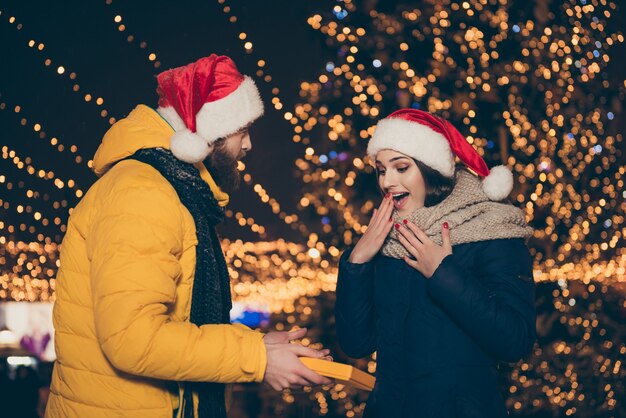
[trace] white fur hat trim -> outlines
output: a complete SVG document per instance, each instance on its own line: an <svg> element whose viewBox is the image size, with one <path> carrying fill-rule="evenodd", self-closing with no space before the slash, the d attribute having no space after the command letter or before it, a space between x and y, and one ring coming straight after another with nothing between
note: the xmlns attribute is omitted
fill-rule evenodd
<svg viewBox="0 0 626 418"><path fill-rule="evenodd" d="M196 115L196 129L198 134L207 139L210 143L235 133L253 122L262 115L264 110L262 101L260 97L259 92L253 80L245 75L243 80L237 89L225 97L215 101L206 103L202 106Z"/></svg>
<svg viewBox="0 0 626 418"><path fill-rule="evenodd" d="M203 160L210 154L212 148L209 145L205 139L185 128L185 129L175 132L170 139L170 148L174 156L175 156L180 160L189 163L194 164Z"/></svg>
<svg viewBox="0 0 626 418"><path fill-rule="evenodd" d="M455 159L447 139L441 134L424 125L398 118L388 118L380 121L368 145L367 153L374 163L377 152L386 149L394 150L413 158L436 170L446 177L453 177L455 169Z"/></svg>
<svg viewBox="0 0 626 418"><path fill-rule="evenodd" d="M508 197L513 188L513 174L506 166L500 165L491 169L489 175L483 179L482 184L483 190L490 200L499 201Z"/></svg>

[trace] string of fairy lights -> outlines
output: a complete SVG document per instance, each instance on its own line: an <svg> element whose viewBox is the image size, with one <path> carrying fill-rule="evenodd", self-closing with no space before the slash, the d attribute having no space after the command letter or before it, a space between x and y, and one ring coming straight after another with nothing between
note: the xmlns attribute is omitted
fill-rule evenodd
<svg viewBox="0 0 626 418"><path fill-rule="evenodd" d="M147 41L137 39L135 35L129 34L126 37L126 41L131 44L136 43L138 47L142 50L141 53L146 55L146 57L153 65L155 69L160 68L161 62L157 58L156 52L146 52L143 50L148 50L148 45ZM126 24L123 23L123 19L122 15L116 13L113 20L117 25L117 30L122 34L128 33ZM113 1L111 0L106 0L105 3L107 6L112 7Z"/></svg>
<svg viewBox="0 0 626 418"><path fill-rule="evenodd" d="M264 187L257 182L254 186L254 190L259 196L262 202L270 205L274 214L278 215L281 220L286 224L300 231L305 237L310 238L312 233L307 224L301 221L300 217L296 214L289 214L281 210L280 204L276 199L269 196ZM260 57L257 61L257 67L256 76L261 79L271 87L272 97L271 101L275 110L281 111L284 106L280 98L280 89L274 84L272 84L273 78L267 69L267 61ZM227 15L228 19L231 24L236 24L239 20L226 0L217 0L217 2L222 8L223 13ZM251 54L254 52L253 43L249 35L245 32L241 31L238 36L246 53ZM293 121L289 113L284 113L285 120L290 121L293 125Z"/></svg>
<svg viewBox="0 0 626 418"><path fill-rule="evenodd" d="M68 147L62 143L58 137L54 136L50 140L48 144L55 151L61 154L68 149L73 156L72 160L76 165L83 166L84 164L84 159L78 152L78 146L73 144ZM75 180L69 179L65 182L64 182L56 177L55 183L60 189L66 184L71 189L76 188L76 195L79 199L83 194L82 190L77 188L78 184ZM41 140L45 140L48 136L41 123L35 122L31 124L33 130ZM27 128L29 124L29 120L23 116L23 106L16 105L13 108L15 114L23 117L20 120L20 125ZM7 109L7 103L3 101L0 104L0 110L4 110ZM54 172L50 170L46 176L40 175L38 176L43 177L54 176ZM31 157L25 157L26 164L30 164ZM35 170L34 168L29 168L28 172ZM87 166L91 166L91 161L89 161Z"/></svg>
<svg viewBox="0 0 626 418"><path fill-rule="evenodd" d="M335 262L338 258L340 251L336 246L327 246L325 242L320 240L318 234L311 232L309 227L303 222L299 218L298 214L293 214L289 215L281 210L279 203L268 195L262 185L258 184L254 184L254 191L258 193L262 202L270 204L274 213L279 215L280 218L287 224L297 228L307 239L308 255L313 258L322 260L322 263L328 263L329 259ZM273 78L267 71L266 66L266 61L260 58L257 62L258 69L256 73L257 77L262 78L268 84L272 82ZM227 5L227 0L218 0L218 4L223 7L223 12L229 16L229 22L234 24L239 21L237 17L233 12L231 6ZM275 84L271 89L273 96L271 100L275 110L279 111L283 108L283 104L279 96L280 90ZM244 49L249 54L253 52L253 45L248 34L244 32L240 32L239 37L243 44ZM297 119L289 112L284 113L284 119L290 121L291 124L297 124ZM295 127L296 132L301 132L301 128ZM301 203L307 199L302 198ZM360 232L364 232L363 228Z"/></svg>
<svg viewBox="0 0 626 418"><path fill-rule="evenodd" d="M278 215L286 224L297 228L304 233L308 232L306 225L302 223L297 223L299 217L295 214L288 214L281 209L281 206L275 197L270 197L265 188L259 183L253 181L252 176L249 172L243 174L243 178L244 184L251 186L262 202L270 206L273 214ZM250 217L246 217L238 211L235 219L240 226L249 225L252 231L258 233L261 239L267 238L266 229L265 227L254 222L254 218ZM123 16L116 12L113 20L116 25L119 32L123 33L127 32L128 27L123 22ZM127 43L137 43L140 49L144 50L148 49L148 42L144 40L138 40L135 35L130 34L126 38ZM157 58L157 52L147 52L147 59L152 62L155 68L159 68L162 64ZM244 45L247 51L251 51L251 43L247 41ZM246 168L244 163L239 162L239 170L243 172ZM267 75L263 78L267 82L271 81L271 76ZM226 215L230 218L234 215L232 211L227 211ZM236 16L232 16L229 20L233 23L237 21ZM264 61L259 60L258 64L260 68L264 66ZM107 0L106 5L112 7L113 1ZM231 10L226 5L223 10L227 13ZM262 71L256 73L258 77L263 76ZM240 34L240 39L245 39L245 34ZM275 88L272 91L277 93L279 89Z"/></svg>
<svg viewBox="0 0 626 418"><path fill-rule="evenodd" d="M56 187L60 189L67 186L73 188L76 184L74 180L64 181L54 175L54 171L39 170L31 164L31 157L26 157L26 166L17 155L15 151L5 147L3 154L5 159L10 158L20 169L25 168L30 175L53 180ZM280 206L277 200L269 196L261 184L255 183L253 188L263 202L271 205L273 212L280 215L286 224L292 224L298 221L297 215L289 215L281 211ZM225 214L229 217L234 217L240 226L249 226L253 232L257 232L261 237L265 236L265 228L255 223L253 218L244 216L242 212L228 210ZM321 252L328 251L323 244L317 241L317 237L314 233L309 238L310 247L307 255L321 261L323 265L328 265L329 261L321 259ZM43 298L42 294L30 292L25 295L17 288L11 293L11 297L17 300L37 300ZM17 228L8 225L7 232L12 233L18 230L34 233L37 229L32 225L28 226L24 223ZM49 142L60 154L67 148L54 136ZM46 139L46 134L39 123L33 123L33 130L38 133L41 139ZM59 202L53 201L53 208L62 209L68 206L67 199ZM60 223L61 218L57 217L53 221L60 229L62 233L67 225ZM37 238L43 242L50 243L53 239L40 233ZM11 17L8 22L16 25L17 30L22 30L23 26L21 23L16 23L16 18ZM31 212L32 208L28 206L18 205L16 210ZM46 227L50 221L46 218L41 218L38 211L35 215ZM250 173L245 173L243 178L246 183L251 184L252 180ZM102 106L105 98L99 97L95 99L97 106ZM83 97L86 103L92 101L93 94L87 94ZM65 66L58 66L57 74L65 74ZM15 106L14 110L17 115L23 111L21 106ZM77 153L78 148L75 144L69 147L72 153ZM331 253L335 256L339 255L339 250L332 246ZM75 159L76 164L80 164L84 160L78 154ZM47 58L45 62L46 67L50 67L53 59ZM122 20L121 15L116 15L114 21L119 24ZM28 121L25 117L19 122L24 126L28 125ZM37 43L32 39L28 44L32 49ZM77 80L77 73L71 73L70 79ZM80 91L80 85L74 84L73 91ZM146 41L140 41L140 48L145 49ZM108 123L113 124L117 119L111 116ZM101 116L106 116L110 113L105 108ZM76 195L79 199L82 195L82 192L79 188ZM0 106L3 110L8 108L4 101ZM41 193L35 191L31 193L33 198ZM45 299L53 298L53 294L46 294ZM90 160L86 163L91 168L94 162ZM37 50L41 51L45 48L41 43ZM242 172L246 168L241 164L239 168ZM135 38L129 36L128 41L132 42ZM5 207L9 208L9 202L4 202ZM14 248L26 248L21 245ZM258 62L261 67L264 62ZM264 80L271 81L270 77ZM53 287L46 288L51 291ZM301 226L301 231L306 232ZM6 236L2 240L6 242ZM24 283L18 279L18 283Z"/></svg>
<svg viewBox="0 0 626 418"><path fill-rule="evenodd" d="M626 282L626 255L623 250L625 200L622 135L614 134L615 102L624 101L623 85L613 85L604 75L614 46L624 41L623 34L610 30L610 19L618 13L616 3L608 0L568 0L552 6L538 2L530 18L508 0L426 0L387 14L349 0L341 0L329 10L312 15L306 22L337 54L332 61L322 64L317 78L299 83L301 101L288 110L269 72L267 59L258 57L256 76L270 86L273 106L293 128L292 142L303 145L303 155L294 161L305 187L297 199L299 214L290 214L240 165L244 181L282 221L304 233L307 243L223 241L223 246L233 283L233 299L251 308L276 313L278 331L319 319L319 294L335 290L339 252L365 231L368 217L378 202L373 188L363 191L364 182L375 182L364 149L378 119L399 107L421 107L453 121L489 163L504 163L514 170L517 185L512 198L536 229L531 245L535 252L534 281L555 284L548 303L553 313L546 322L565 325L571 338L536 347L531 358L518 363L510 375L509 406L514 411L553 407L570 417L589 403L583 368L575 359L592 349L591 340L601 341L602 353L591 358L588 373L608 381L624 377L623 358L626 348L622 341L611 341L610 321L603 317L602 302L612 295L612 289ZM9 226L0 220L0 300L53 301L59 244L52 238L39 233L39 243L26 243L3 236L35 228L32 222ZM358 417L365 407L353 390L340 384L308 392L320 415L328 414L332 402L340 402L344 416ZM36 168L31 160L5 145L1 157L33 180L70 188L69 181L58 178L54 172ZM156 69L162 65L146 42L130 34L121 12L113 10L113 21L129 43L135 43ZM2 172L0 187L26 190L23 203L46 195ZM617 406L617 386L607 383L597 387L600 407L611 412ZM230 209L225 215L264 237L265 228L240 211ZM32 220L37 213L49 222L63 228L62 219L22 203L22 214ZM92 93L84 101L96 105L100 116L116 122L104 107L104 99ZM231 25L240 22L228 0L217 0ZM256 53L250 34L241 30L238 37L246 53ZM57 211L67 210L73 202L55 199L51 192L46 200ZM47 141L42 125L24 120L21 124ZM375 372L376 356L360 361L361 369ZM49 142L59 152L73 151L56 137ZM1 209L18 210L14 201L0 201ZM69 76L79 93L80 87L64 65L60 76ZM47 58L43 64L58 73L60 66ZM296 402L289 390L281 395L285 403ZM45 45L32 40L33 51L45 51ZM563 374L549 359L561 359ZM14 19L8 22L20 31L23 26ZM319 222L306 225L307 213ZM0 103L0 110L13 111L5 102Z"/></svg>
<svg viewBox="0 0 626 418"><path fill-rule="evenodd" d="M14 151L5 146L2 149L2 159L11 161L19 170L23 170L32 177L50 181L53 180L56 187L60 189L64 187L64 182L54 175L53 171L38 170L32 165L29 156L23 162ZM18 214L29 214L33 212L33 218L44 226L48 226L50 222L47 217L43 216L41 212L35 211L30 204L18 204L12 206ZM10 235L17 231L28 232L32 234L36 234L37 228L30 223L22 223L18 226L11 225L7 225L3 222L0 226L0 232L5 228ZM62 224L61 217L54 217L53 224L58 225L61 232L65 232L66 224ZM1 183L8 190L12 189L14 184L6 180L6 176L2 174ZM67 199L60 201L54 201L52 205L53 209L67 206ZM40 232L37 236L38 241L43 242L47 242L52 239ZM42 195L38 192L31 189L26 193L27 198L33 199L37 195ZM2 206L6 211L11 207L11 203L7 201L3 201ZM17 184L18 188L24 188L24 182L20 180ZM44 193L42 197L45 200L49 195ZM76 190L77 195L82 194L81 190ZM2 236L2 240L6 242L6 237ZM71 180L67 182L72 184ZM54 238L58 240L58 236Z"/></svg>
<svg viewBox="0 0 626 418"><path fill-rule="evenodd" d="M2 275L0 281L5 292L0 294L0 299L8 298L16 300L53 300L54 278L49 287L35 281L33 286L30 280L20 277L22 267L14 270L12 275ZM52 170L49 171L38 169L33 165L30 157L21 160L16 151L4 146L2 155L4 159L9 159L18 169L26 171L29 175L46 180L52 180L59 190L65 187L76 188L75 194L78 199L84 194L77 186L76 182L71 179L65 181L57 177ZM62 234L66 229L62 216L57 216L53 219L47 218L27 204L20 204L13 206L8 202L2 202L4 209L14 208L18 214L32 214L33 218L44 226L55 224ZM271 205L273 212L280 215L288 225L298 220L297 215L288 215L281 211L280 205L277 200L269 196L261 184L255 183L254 190L264 203ZM262 238L266 237L265 227L255 222L254 218L245 216L242 212L227 210L225 216L234 218L241 227L248 227ZM78 147L74 144L66 146L56 137L51 137L50 144L59 154L68 149L75 155L74 162L79 166L85 159L78 154ZM52 58L46 58L43 63L60 75L67 74L75 83L71 89L75 92L80 92L80 86L77 82L78 75L74 72L69 73L64 65L52 66ZM19 231L34 234L39 230L29 220L17 226L2 224L0 230L5 230L12 235ZM83 96L85 103L94 102L100 109L100 117L109 116L109 111L103 107L104 98L88 93ZM59 235L53 238L42 233L37 233L37 239L46 246L59 240ZM68 200L52 201L52 209L71 211ZM37 133L40 139L46 139L47 136L40 123L32 123L33 131ZM44 51L45 45L32 39L26 44L37 51ZM11 17L7 20L20 32L23 28L23 23L18 23L16 17ZM37 266L37 262L24 264L31 274L41 272L32 266ZM22 249L32 248L32 243L28 245L18 240L16 245L11 248ZM26 197L35 199L43 194L37 191L29 190ZM3 235L0 239L2 244L13 245L13 242ZM252 184L252 176L247 173L242 177L247 184ZM23 111L21 106L13 106L15 113L19 114ZM319 257L318 250L314 248L310 251L311 256ZM26 118L21 118L20 124L26 127L29 123ZM146 42L142 41L138 43L141 49L146 49ZM7 110L7 104L3 101L0 105L0 109ZM120 15L116 15L114 21L119 24L122 19ZM116 118L111 116L108 121L110 125L116 122ZM156 56L151 52L147 57L151 62ZM132 42L135 38L130 34L127 42ZM90 169L93 165L93 160L86 163ZM6 186L12 189L12 183L7 181ZM48 200L48 194L43 192L44 200ZM159 62L155 60L155 69L159 66ZM55 251L59 248L54 246L51 251ZM120 25L119 30L126 29ZM246 168L239 166L241 171Z"/></svg>
<svg viewBox="0 0 626 418"><path fill-rule="evenodd" d="M3 184L7 190L13 190L15 185L20 189L25 189L24 194L27 199L36 200L41 198L45 201L49 201L53 211L63 211L67 205L67 201L50 201L50 195L46 193L43 194L43 196L38 192L26 187L23 181L12 182L10 177L8 177L5 175L0 175L0 184ZM3 207L8 208L10 202L7 202L7 205L2 204ZM45 222L43 226L46 226Z"/></svg>
<svg viewBox="0 0 626 418"><path fill-rule="evenodd" d="M388 89L371 76L355 74L366 70L365 64L358 62L356 55L359 50L358 42L367 35L364 28L341 27L335 20L323 25L321 15L314 15L308 21L309 26L346 45L345 64L329 63L316 82L303 82L300 86L306 97L320 93L323 84L329 83L329 74L336 77L335 83L349 80L350 89L354 92L351 101L355 108L345 107L342 114L329 115L329 106L323 105L316 109L310 102L298 104L293 113L287 112L284 117L302 128L294 132L293 142L311 143L311 138L302 136L302 131L310 131L316 126L325 125L328 140L335 142L342 139L354 144L357 130L359 139L366 139L372 132L373 123L361 130L351 127L350 115L359 114L374 118L381 113L376 104L382 101ZM375 202L369 199L356 210L348 201L346 190L353 187L359 172L368 172L367 158L350 157L344 152L317 153L312 145L305 149L304 157L295 162L303 173L302 178L305 183L320 184L325 193L306 192L299 201L300 208L315 207L317 214L325 218L334 211L341 214L346 227L341 238L345 244L351 244L353 235L364 232L366 227L361 219L373 209ZM506 39L508 23L494 15L500 30L488 44L483 40L484 34L475 27L467 29L463 39L468 45L461 45L461 51L476 50L483 61L477 61L482 68L488 68L489 60L498 58L498 42ZM546 28L540 40L555 57L560 57L565 63L585 65L590 69L588 73L580 75L581 81L591 80L598 75L601 62L609 62L608 54L592 54L596 61L575 60L570 55L572 50L563 39L555 39L550 43L547 35L564 34L562 27L557 30ZM533 145L527 146L529 136L533 136L532 125L524 113L516 109L517 92L513 89L509 97L512 110L503 112L502 117L513 138L512 149L531 154L535 151ZM436 91L438 71L428 69L422 77L406 62L392 61L389 66L399 74L398 88L407 90L417 98L426 96L430 86ZM554 195L542 192L544 183L554 183L565 174L558 168L553 172L539 172L540 181L528 201L523 193L517 195L516 200L525 206L529 220L533 220L533 208L554 200ZM76 188L76 195L79 199L83 193L72 179L65 181L55 176L53 172L35 168L29 158L21 160L15 151L4 147L3 158L12 161L18 168L27 170L31 176L53 180L57 187ZM274 214L279 214L287 224L302 224L300 217L282 212L279 203L269 195L261 184L253 182L250 173L243 176L245 182L252 185L262 202L270 204ZM590 228L584 223L574 225L556 261L564 261L569 249L581 249ZM476 62L468 58L467 77L461 80L472 90L491 91L487 81L492 76L484 70L479 77ZM511 74L498 77L493 83L508 86L516 76L522 82L528 82L529 64L517 60L504 68ZM508 161L519 174L518 181L522 183L536 176L536 170L551 164L545 156L538 165L521 164L514 156L508 156ZM604 265L601 260L602 250L616 247L622 235L618 233L599 246L587 246L589 257L584 266ZM472 8L465 2L461 6L450 4L451 12L441 10L435 14L437 25L431 32L436 35L450 25L449 14L456 9L464 9L470 17ZM266 229L241 212L227 211L227 216L234 217L239 225L248 226L263 237ZM307 244L313 255L327 253L326 243L318 234L306 231L309 240ZM468 100L461 105L467 116L462 120L472 134L477 133L479 128L473 122L478 116ZM436 38L433 58L454 66L454 59L442 53L447 47L441 38ZM69 149L75 156L77 165L84 161L76 145L64 146L57 137L51 137L50 144L59 152ZM562 126L564 122L563 116L554 112L559 106L553 103L556 89L546 90L546 98L552 99L546 109L554 115L550 121ZM434 111L451 109L453 100L428 97L429 110ZM402 24L372 10L371 16L381 27L400 28ZM546 149L546 154L552 155L558 138L548 129L550 137L539 142L538 148ZM537 231L537 238L548 236L555 240L554 218L550 216L546 218L549 227ZM616 258L606 264L606 269L623 277L623 259ZM543 278L552 277L565 271L553 262L537 276ZM330 160L342 161L351 160L351 167L349 171L323 167ZM355 6L349 1L332 9L335 16L355 11ZM405 11L402 16L406 24L416 24L421 11ZM529 38L533 27L533 22L529 21L513 30ZM488 141L476 135L467 138L483 153ZM616 190L623 186L622 176L624 172L623 166L616 174L617 187L608 192L609 197L616 197ZM283 106L277 86L271 89L275 96L271 99L276 110L281 111ZM258 59L259 73L268 84L273 80L264 69L267 61ZM224 0L218 0L232 24L238 20ZM239 37L248 52L254 51L249 36L242 31ZM613 34L604 42L608 46L624 41L621 34ZM31 123L34 130L42 140L47 136L40 123ZM599 150L598 137L592 134L588 140L594 153ZM536 55L531 48L532 40L527 40L521 55ZM582 130L580 116L569 121L578 123L571 131L574 136ZM45 45L30 39L28 45L38 51L44 51ZM98 96L94 101L102 109L101 116L108 116L108 110L102 107L104 99ZM539 64L534 72L545 77L550 69ZM583 157L576 168L565 158L566 168L574 171L582 169ZM13 16L7 20L19 31L24 27ZM572 96L573 89L567 88L562 99L566 104ZM52 201L55 209L67 207L68 201ZM401 42L397 45L403 53L410 49L409 42ZM571 185L566 185L559 193L576 193ZM332 228L330 222L323 222L322 232L328 233ZM602 160L607 164L615 163L615 155L610 155ZM618 215L610 222L615 225L623 224L623 220ZM621 142L620 136L610 139L605 146ZM617 200L599 204L614 209ZM65 66L58 65L55 70L60 74L66 74ZM573 144L564 142L564 156ZM54 69L51 58L44 60L46 66ZM113 21L121 25L122 17L117 13ZM94 95L86 94L84 98L86 102L92 101ZM597 115L596 127L602 131L602 125ZM426 36L418 31L415 37L419 40ZM68 75L74 81L78 76L74 71ZM330 246L334 255L338 254L337 246ZM146 41L139 41L140 48L145 49ZM25 117L19 122L25 126L29 123ZM591 186L599 186L599 180L592 180ZM382 65L381 61L374 60L372 66ZM73 91L80 91L80 85L74 84ZM134 42L136 37L129 35L128 42ZM21 111L21 106L14 106L16 114ZM573 7L573 14L584 13ZM156 63L150 52L147 59ZM0 107L3 111L8 106L3 102ZM572 206L581 206L582 198ZM23 225L12 230L25 230ZM33 189L32 197L40 193ZM56 218L53 222L63 228ZM575 39L585 39L581 34ZM113 123L116 119L111 117L109 122ZM42 216L41 221L50 222ZM39 238L48 239L40 233ZM565 210L563 218L569 214ZM582 34L581 28L576 33ZM555 63L550 68L558 67Z"/></svg>
<svg viewBox="0 0 626 418"><path fill-rule="evenodd" d="M10 161L20 170L25 170L30 176L52 181L58 189L68 188L75 189L74 194L78 200L85 194L78 186L77 182L73 179L61 180L52 170L48 171L36 168L32 163L32 157L26 157L22 160L16 151L4 146L2 150L2 158ZM33 214L33 219L45 227L52 225L56 225L61 233L65 232L66 226L61 220L67 216L57 216L50 220L42 213L34 210L30 204L19 204L14 207L17 213ZM60 154L67 150L73 155L72 161L78 165L85 163L85 158L78 153L78 148L77 144L66 145L57 137L51 137L48 145ZM77 73L68 71L66 65L57 64L53 65L53 59L48 57L44 59L44 66L49 68L61 76L68 76L74 83L71 89L77 93L81 91L77 79ZM9 234L19 231L35 234L37 229L30 220L29 225L22 223L18 227L11 225L3 225ZM45 44L29 38L25 43L32 50L40 53L45 50ZM41 123L32 122L32 130L42 140L46 139L47 135ZM71 212L72 207L68 207L68 200L52 201L52 208L56 210L64 208L66 214ZM104 101L103 97L96 97L93 101L100 109L99 113L100 117L105 118L109 115L109 111L103 107ZM41 195L44 201L49 199L49 194L40 192L36 190L28 190L27 198L35 199ZM15 16L10 16L7 22L22 34L23 24L18 22ZM36 236L39 242L49 242L54 239L39 232ZM23 113L22 106L16 105L12 107L15 114L19 115ZM26 128L29 124L27 117L22 117L19 123ZM84 95L85 102L92 102L92 95L88 93ZM0 105L0 110L8 110L7 103L3 101ZM86 162L88 167L92 167L92 160ZM109 118L109 123L115 123L115 118ZM5 209L8 208L9 202L4 202ZM61 235L57 235L54 240L58 241ZM6 185L10 187L11 183L9 181ZM6 237L2 237L5 242Z"/></svg>
<svg viewBox="0 0 626 418"><path fill-rule="evenodd" d="M294 131L293 142L308 144L310 140L303 133L311 130L317 123L317 118L310 118L307 112L312 110L311 104L296 105L295 112L287 111L283 113L284 119L290 122L293 126ZM328 209L320 199L311 198L314 196L307 195L300 199L301 208L312 204L316 209L318 214L324 217L328 213ZM348 209L342 212L346 220L357 234L365 232L366 226L359 223L352 211ZM260 58L257 63L259 68L257 72L257 77L262 77L268 84L273 80L266 68L266 60ZM279 94L279 87L271 86L273 95L271 101L277 111L281 111L284 106ZM226 0L218 0L219 5L223 5L223 12L228 15L230 23L236 23L238 20ZM247 53L253 53L253 45L247 33L242 32L238 35ZM328 190L328 195L338 201L341 206L345 208L347 200L331 186ZM341 116L337 115L329 124L342 133L344 126L341 122ZM323 179L330 179L335 177L335 170L331 169L321 174ZM312 236L313 232L308 231L306 224L299 222L298 227L305 235ZM281 218L287 223L291 223L293 219L298 219L296 215L285 216L281 213ZM360 209L365 213L369 213L374 206L370 202ZM352 172L345 181L349 185L353 185L356 174ZM313 153L313 148L309 147L305 151L306 157L318 158ZM322 229L327 233L331 231L331 226L323 221ZM296 164L302 171L306 162L297 159ZM331 158L345 158L345 154L331 153ZM335 141L338 137L333 130L329 135ZM302 178L305 182L309 180L306 175ZM377 116L377 109L371 113ZM321 156L323 161L327 156ZM361 161L358 157L355 161Z"/></svg>
<svg viewBox="0 0 626 418"><path fill-rule="evenodd" d="M109 114L109 111L103 106L104 102L103 98L89 93L81 93L81 87L78 83L78 76L76 72L68 71L68 66L63 64L53 63L53 59L49 57L46 57L43 62L44 66L49 68L54 71L60 76L67 76L73 83L72 90L78 94L83 95L85 102L95 104L100 109L99 113L102 118L106 118ZM25 43L36 53L44 53L45 47L45 43L36 41L35 39L29 38ZM23 24L18 22L16 16L10 16L8 19L8 23L14 27L16 31L22 33ZM115 118L110 118L109 121L111 124L115 122ZM2 12L0 9L0 17L2 16Z"/></svg>
<svg viewBox="0 0 626 418"><path fill-rule="evenodd" d="M254 232L259 234L262 239L266 237L266 228L256 223L253 218L244 216L241 212L237 212L236 215L237 224L243 227L248 227ZM74 144L68 147L61 143L57 137L50 138L50 145L54 147L58 152L62 153L65 149L69 149L71 153L76 154L74 161L79 165L85 158L78 154L78 146ZM85 103L93 102L101 109L99 113L102 118L109 116L109 111L103 107L104 102L104 98L88 93L83 96ZM70 188L74 188L76 183L75 181L71 179L65 182L55 177L54 182L57 187L62 188L66 185ZM35 48L36 51L44 51L45 47L44 43L38 43L31 38L27 43L30 48ZM40 123L33 123L33 130L39 134L40 139L46 139L46 134ZM23 23L18 23L16 17L12 16L8 20L9 24L13 25L17 31L23 30ZM76 81L78 76L76 72L71 72L68 77L76 82L71 89L75 92L80 92L80 86ZM62 65L58 65L55 70L60 76L67 73L66 66ZM46 58L44 62L45 66L54 69L51 58ZM77 198L83 197L83 191L77 188L76 193ZM27 118L22 118L20 122L21 126L26 126L28 122ZM22 110L21 106L14 106L15 113L20 113ZM147 58L152 61L157 56L151 52ZM115 123L117 119L111 116L108 120L109 124ZM0 105L0 109L4 110L8 107L4 101ZM86 163L89 168L93 167L93 161L89 159ZM146 41L140 41L140 48L146 48ZM117 22L121 22L121 16L117 15L113 20ZM31 166L28 167L29 175L35 169ZM62 233L65 231L66 225L60 225ZM127 40L131 43L134 39L131 34ZM251 181L251 176L244 176L244 180ZM232 210L226 214L229 217L233 216ZM161 65L155 60L155 68ZM17 165L23 165L18 158ZM19 228L24 232L23 223ZM33 231L34 227L29 227L28 230ZM39 234L37 239L42 238L42 234ZM276 199L271 199L274 203ZM26 160L31 159L28 156Z"/></svg>
<svg viewBox="0 0 626 418"><path fill-rule="evenodd" d="M50 242L53 238L44 234L33 224L33 220L45 228L49 226L57 226L60 233L65 233L66 225L63 221L72 208L66 198L60 201L52 200L48 206L55 211L63 211L65 214L59 214L53 218L48 219L47 213L34 209L30 202L22 201L21 204L13 205L15 212L25 215L32 215L32 219L26 220L18 226L10 225L4 225L8 233L12 234L18 231L34 234L39 242ZM31 157L26 157L22 160L17 152L7 146L2 147L2 159L11 161L19 171L26 171L29 177L52 181L55 187L60 190L65 188L74 189L74 196L79 199L85 194L74 179L64 180L57 176L52 170L48 171L38 168L34 165ZM56 137L51 137L49 144L57 153L62 153L67 149L74 155L73 162L78 165L82 165L83 157L78 154L78 148L75 144L67 147ZM33 188L26 191L25 198L34 201L50 201L50 194L41 192ZM42 141L47 138L47 134L40 123L32 123L32 129ZM6 176L2 176L1 183L10 191L13 187L13 183L5 180ZM23 116L23 108L18 105L13 107L14 113L19 116ZM20 119L20 125L28 128L29 122L25 116ZM7 105L4 101L0 103L0 110L7 110ZM18 188L24 188L24 181L20 180L17 184ZM5 201L2 206L9 210L10 203ZM57 235L54 240L59 241L61 235Z"/></svg>

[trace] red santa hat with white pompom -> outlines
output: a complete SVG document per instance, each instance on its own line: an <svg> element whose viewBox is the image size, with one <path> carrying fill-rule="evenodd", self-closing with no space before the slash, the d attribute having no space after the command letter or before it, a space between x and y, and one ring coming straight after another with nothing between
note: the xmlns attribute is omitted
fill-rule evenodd
<svg viewBox="0 0 626 418"><path fill-rule="evenodd" d="M464 136L449 122L424 111L406 108L398 110L379 122L368 146L367 152L373 161L378 152L385 149L389 149L402 153L423 163L449 178L453 177L455 172L455 156L459 158L468 168L483 178L482 189L490 200L498 201L507 198L513 187L513 176L510 170L504 166L497 166L489 170L485 162L475 149L469 144Z"/></svg>
<svg viewBox="0 0 626 418"><path fill-rule="evenodd" d="M173 128L175 132L170 139L170 149L176 158L189 163L196 163L205 159L210 153L214 142L235 133L253 122L263 114L263 105L256 85L250 77L242 75L229 57L212 54L193 63L163 72L157 76L159 100L157 111Z"/></svg>

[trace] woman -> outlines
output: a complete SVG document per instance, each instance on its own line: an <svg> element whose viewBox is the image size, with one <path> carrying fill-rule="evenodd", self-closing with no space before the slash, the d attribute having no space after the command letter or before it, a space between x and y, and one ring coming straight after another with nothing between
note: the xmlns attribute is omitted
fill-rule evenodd
<svg viewBox="0 0 626 418"><path fill-rule="evenodd" d="M410 417L498 418L508 416L497 383L496 369L498 361L513 362L530 352L535 340L534 288L530 255L524 241L533 231L525 222L522 211L508 204L495 202L506 198L512 189L512 173L504 167L496 167L490 172L482 158L451 124L428 113L413 109L401 109L380 122L368 146L368 154L376 165L378 184L385 196L379 208L375 211L368 228L355 247L342 254L338 278L336 310L337 331L341 347L347 355L358 359L377 352L377 383L368 401L364 416L381 418ZM455 168L455 155L468 167Z"/></svg>

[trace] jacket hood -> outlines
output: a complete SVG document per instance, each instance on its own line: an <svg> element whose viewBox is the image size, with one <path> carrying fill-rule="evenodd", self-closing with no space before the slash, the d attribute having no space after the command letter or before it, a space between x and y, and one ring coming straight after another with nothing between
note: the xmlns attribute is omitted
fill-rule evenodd
<svg viewBox="0 0 626 418"><path fill-rule="evenodd" d="M140 149L159 148L170 149L170 139L175 131L162 116L153 109L144 105L138 105L127 117L116 122L106 133L101 144L98 148L94 157L93 168L96 175L100 177L119 161L131 156ZM203 163L199 162L193 165L199 170L200 176L210 187L220 206L226 206L229 201L229 196L219 188Z"/></svg>
<svg viewBox="0 0 626 418"><path fill-rule="evenodd" d="M98 148L94 157L94 172L99 177L106 173L114 164L132 155L140 149L155 148L159 147L169 149L169 142L174 130L156 111L145 105L138 105L127 117L116 122L106 133L101 144Z"/></svg>

